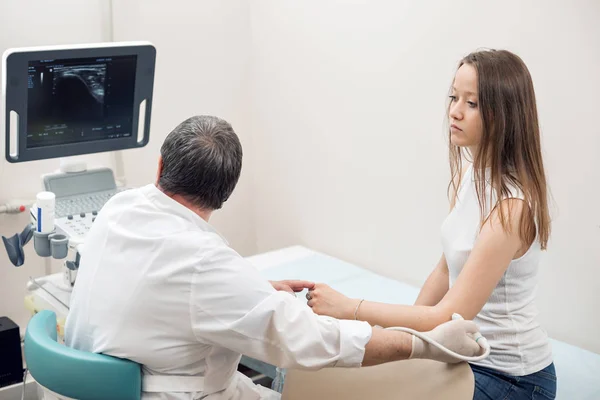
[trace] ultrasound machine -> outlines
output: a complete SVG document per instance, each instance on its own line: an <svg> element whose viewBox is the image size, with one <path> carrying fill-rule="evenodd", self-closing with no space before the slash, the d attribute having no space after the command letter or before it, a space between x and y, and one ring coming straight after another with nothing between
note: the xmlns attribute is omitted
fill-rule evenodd
<svg viewBox="0 0 600 400"><path fill-rule="evenodd" d="M4 246L11 262L16 266L24 265L24 246L31 240L38 256L63 260L63 273L48 278L54 285L43 284L44 278L30 279L31 287L42 287L46 294L60 301L62 292L69 292L74 284L81 254L84 250L85 237L105 203L114 195L125 188L117 185L114 172L109 167L88 169L85 163L74 157L99 152L110 152L144 147L149 141L150 123L156 53L154 46L148 42L120 42L64 46L54 46L8 49L3 56L3 95L5 102L5 156L9 164L47 159L57 159L58 172L52 172L42 176L43 191L37 194L35 202L30 210L30 222L21 232L9 237L2 237Z"/></svg>

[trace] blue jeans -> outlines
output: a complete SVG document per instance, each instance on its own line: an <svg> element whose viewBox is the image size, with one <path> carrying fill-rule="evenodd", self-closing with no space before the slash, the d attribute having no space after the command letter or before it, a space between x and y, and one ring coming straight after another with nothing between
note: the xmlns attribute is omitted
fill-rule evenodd
<svg viewBox="0 0 600 400"><path fill-rule="evenodd" d="M487 368L471 365L475 380L474 400L518 400L525 399L530 400L534 399L554 400L556 396L556 390L557 380L553 362L552 364L542 370L532 374L524 376L512 376Z"/></svg>

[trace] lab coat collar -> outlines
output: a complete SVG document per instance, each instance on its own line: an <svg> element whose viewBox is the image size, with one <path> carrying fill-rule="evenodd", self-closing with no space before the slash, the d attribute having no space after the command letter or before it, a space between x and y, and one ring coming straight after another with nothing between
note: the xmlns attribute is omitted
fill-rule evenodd
<svg viewBox="0 0 600 400"><path fill-rule="evenodd" d="M171 213L191 221L195 223L201 230L217 234L228 246L229 244L225 237L221 234L211 225L194 212L165 194L154 184L148 184L140 189L143 194L156 206Z"/></svg>

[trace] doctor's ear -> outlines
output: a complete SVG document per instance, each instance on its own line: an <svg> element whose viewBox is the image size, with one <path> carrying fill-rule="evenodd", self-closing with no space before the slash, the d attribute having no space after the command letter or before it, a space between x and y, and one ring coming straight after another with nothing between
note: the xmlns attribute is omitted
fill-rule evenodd
<svg viewBox="0 0 600 400"><path fill-rule="evenodd" d="M160 155L159 154L158 163L157 173L156 180L156 184L158 185L161 174L162 174L163 164L162 156Z"/></svg>

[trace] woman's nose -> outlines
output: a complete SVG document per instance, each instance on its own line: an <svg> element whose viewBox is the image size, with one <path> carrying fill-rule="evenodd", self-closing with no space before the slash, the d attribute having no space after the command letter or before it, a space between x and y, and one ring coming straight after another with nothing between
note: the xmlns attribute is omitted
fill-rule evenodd
<svg viewBox="0 0 600 400"><path fill-rule="evenodd" d="M451 105L449 115L451 119L456 120L461 120L463 116L462 110L461 110L459 105L457 104L459 103L455 103Z"/></svg>

